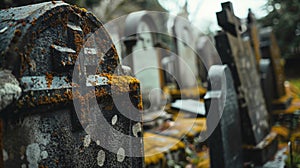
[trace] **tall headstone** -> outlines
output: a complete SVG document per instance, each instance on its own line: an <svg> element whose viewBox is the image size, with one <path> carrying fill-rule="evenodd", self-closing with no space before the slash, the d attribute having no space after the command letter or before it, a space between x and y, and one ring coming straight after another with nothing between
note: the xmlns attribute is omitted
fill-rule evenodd
<svg viewBox="0 0 300 168"><path fill-rule="evenodd" d="M176 60L177 65L177 69L176 73L178 80L178 82L181 88L179 89L187 89L194 88L198 87L198 80L200 79L198 71L197 62L198 57L197 59L196 51L194 51L195 45L195 40L192 29L191 24L191 23L181 17L177 16L179 17L175 17L173 28L172 27L175 43L175 51L177 55L177 62Z"/></svg>
<svg viewBox="0 0 300 168"><path fill-rule="evenodd" d="M243 98L245 102L240 101L240 107L242 108L241 115L243 116L242 121L244 125L243 132L245 133L244 137L244 141L250 144L257 144L268 134L269 130L268 119L268 115L262 93L260 85L260 79L256 67L255 61L251 51L249 41L247 42L243 41L240 34L240 20L234 14L232 5L229 1L225 3L222 3L222 11L217 13L218 23L223 28L224 32L220 32L216 37L216 45L222 60L224 64L227 64L235 76L234 77L235 84L239 97L239 98Z"/></svg>
<svg viewBox="0 0 300 168"><path fill-rule="evenodd" d="M224 107L223 111L222 116L217 113L213 113L217 116L214 116L215 119L220 118L220 120L217 126L210 137L208 141L210 153L211 168L239 168L243 167L242 143L241 126L239 110L237 99L232 77L229 68L225 65L215 65L210 68L208 73L209 79L210 84L215 86L214 90L209 90L204 98L207 109L208 112L211 102L215 101L217 106L222 107L222 103L224 103ZM210 127L211 123L207 123L208 128Z"/></svg>
<svg viewBox="0 0 300 168"><path fill-rule="evenodd" d="M131 67L134 74L140 80L141 84L141 89L143 96L144 117L143 118L145 128L152 128L158 125L167 119L170 119L170 115L169 115L162 109L165 104L165 99L163 96L162 89L164 85L164 81L161 68L161 61L160 48L155 47L156 34L157 28L152 15L146 12L142 11L129 14L125 21L124 33L125 31L125 40L124 42L127 50L123 53L126 53L123 58L123 63Z"/></svg>
<svg viewBox="0 0 300 168"><path fill-rule="evenodd" d="M136 12L128 15L125 24L125 32L126 38L124 42L126 47L127 56L123 57L123 63L127 63L132 69L136 76L141 82L141 89L143 94L144 108L145 106L143 119L145 131L144 141L145 147L145 159L147 167L157 166L158 167L163 167L164 159L170 156L172 157L168 159L177 158L176 160L182 160L185 153L184 154L181 138L188 134L190 129L193 125L192 119L185 119L173 121L169 121L174 124L166 130L162 130L170 123L165 121L167 119L172 120L170 115L167 115L163 108L165 104L161 90L165 85L165 80L163 77L161 60L163 54L167 54L169 56L170 53L156 44L155 40L158 30L151 14L146 12ZM196 122L197 128L194 134L189 134L195 137L195 133L199 133L199 129L204 127L203 122Z"/></svg>
<svg viewBox="0 0 300 168"><path fill-rule="evenodd" d="M283 66L281 63L281 59L280 50L278 45L274 34L271 28L269 27L267 28L261 29L260 34L260 44L261 42L260 48L262 53L262 57L271 59L272 66L274 73L275 86L275 98L279 98L285 95L284 83L285 79L284 70Z"/></svg>
<svg viewBox="0 0 300 168"><path fill-rule="evenodd" d="M199 73L201 78L201 80L203 80L203 78L207 78L208 74L208 69L213 65L220 64L219 55L215 47L208 36L202 36L198 38L197 37L196 47L197 55L198 53L201 58L202 59L197 62L202 65ZM204 80L208 80L206 79L204 79Z"/></svg>
<svg viewBox="0 0 300 168"><path fill-rule="evenodd" d="M227 64L233 73L233 78L235 82L235 87L238 94L241 119L242 125L243 143L252 146L250 149L251 152L246 151L250 148L245 148L246 159L252 159L258 163L263 163L273 155L277 148L276 136L270 135L269 118L260 82L260 78L258 74L256 62L252 51L250 42L241 38L241 23L239 18L234 15L232 4L230 2L222 3L222 11L217 13L218 24L222 27L224 31L219 33L215 38L218 51L224 64ZM270 136L273 138L271 142L265 139ZM265 144L269 142L268 145L263 146L258 144ZM257 151L252 153L253 149ZM264 151L272 151L268 153ZM257 156L257 158L253 158L253 156Z"/></svg>
<svg viewBox="0 0 300 168"><path fill-rule="evenodd" d="M251 9L248 10L247 23L247 30L243 35L244 38L249 38L251 42L251 45L253 49L256 60L256 64L261 78L261 83L262 89L266 104L267 110L270 114L271 116L272 108L272 104L274 92L274 88L272 83L273 81L273 73L270 60L266 58L262 58L260 47L260 43L259 30L256 25L257 25L255 15L253 14Z"/></svg>
<svg viewBox="0 0 300 168"><path fill-rule="evenodd" d="M256 60L257 65L259 65L260 61L261 57L262 59L260 48L260 44L259 33L258 29L256 25L256 19L251 9L248 10L247 23L247 33L250 37L251 39L251 46L253 47L254 53Z"/></svg>
<svg viewBox="0 0 300 168"><path fill-rule="evenodd" d="M141 81L141 88L142 90L145 109L154 108L150 110L159 110L161 107L162 102L163 104L161 89L163 86L161 67L160 61L161 59L156 48L154 47L155 39L155 33L157 29L156 25L151 16L145 12L137 12L128 15L125 22L125 34L127 39L125 39L126 51L126 55L123 59L123 63L131 67L133 72L137 78Z"/></svg>
<svg viewBox="0 0 300 168"><path fill-rule="evenodd" d="M52 1L43 3L7 9L0 11L1 42L0 46L1 52L0 67L11 70L13 75L19 80L22 91L22 95L15 104L1 111L0 115L3 122L3 131L0 138L3 143L3 151L5 155L4 167L143 167L143 158L137 156L143 156L143 145L140 120L143 115L133 112L135 108L141 107L139 83L136 79L122 74L114 75L119 59L111 40L103 26L94 15L87 11L60 1ZM135 120L123 115L121 109L135 115ZM117 108L117 102L112 101L115 98L121 99L121 108ZM76 92L85 87L90 92L86 93ZM127 103L122 100L129 96L131 101ZM106 131L97 131L99 127ZM81 72L74 76L73 72ZM128 140L128 136L135 138ZM114 98L112 92L116 93ZM76 109L78 106L83 108Z"/></svg>
<svg viewBox="0 0 300 168"><path fill-rule="evenodd" d="M265 100L267 109L270 115L271 115L273 102L273 96L274 92L273 87L274 89L273 80L273 73L271 65L271 61L268 59L260 59L259 70L260 70L261 80L261 84L264 95Z"/></svg>
<svg viewBox="0 0 300 168"><path fill-rule="evenodd" d="M290 106L292 97L287 95L285 92L285 88L284 83L285 81L284 68L281 62L281 59L280 50L276 40L276 38L272 30L272 28L268 27L260 30L260 49L262 54L262 58L270 59L272 67L273 75L274 90L274 97L273 110L283 109L287 109Z"/></svg>

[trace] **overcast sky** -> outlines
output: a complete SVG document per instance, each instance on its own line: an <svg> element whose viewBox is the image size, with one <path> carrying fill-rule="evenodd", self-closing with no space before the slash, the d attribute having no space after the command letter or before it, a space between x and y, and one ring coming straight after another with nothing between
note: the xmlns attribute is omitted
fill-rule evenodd
<svg viewBox="0 0 300 168"><path fill-rule="evenodd" d="M216 12L221 11L221 2L225 2L229 0L188 0L188 8L189 14L190 12L189 18L193 23L195 26L199 27L203 31L210 25L211 30L214 31L219 29L216 18ZM264 10L264 5L266 4L267 0L231 0L236 16L243 18L247 17L248 12L248 8L251 8L256 17L259 18L264 16L268 13ZM180 11L179 7L184 5L185 4L185 0L159 0L159 1L163 7L170 11L170 13L175 14L176 14Z"/></svg>

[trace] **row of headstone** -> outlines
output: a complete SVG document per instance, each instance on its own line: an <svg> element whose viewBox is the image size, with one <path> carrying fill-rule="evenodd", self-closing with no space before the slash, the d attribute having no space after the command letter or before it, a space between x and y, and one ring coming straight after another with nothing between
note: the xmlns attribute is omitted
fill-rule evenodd
<svg viewBox="0 0 300 168"><path fill-rule="evenodd" d="M175 140L180 141L188 138L190 142L205 129L205 119L195 119L196 115L204 117L205 113L204 104L199 101L201 94L197 88L202 86L198 83L199 79L199 68L197 64L197 60L196 51L193 50L194 46L194 39L190 23L186 20L179 17L175 17L171 35L166 32L160 32L154 20L155 14L149 13L143 11L130 14L126 17L124 31L125 36L124 41L126 51L122 58L122 62L132 68L132 71L141 82L141 88L143 95L144 111L144 124L145 132L158 137L167 141ZM175 111L177 118L171 122L165 120L172 120L165 112L166 99L165 98L167 93L162 93L165 88L169 90L175 90L176 93L170 91L171 100L178 100L170 104L172 111ZM164 34L164 38L169 38L172 44L166 44L159 40L160 34ZM145 138L145 142L146 146L153 145L150 139ZM193 96L184 95L183 90L193 93ZM178 117L177 113L184 113L184 117ZM149 154L151 148L147 148L145 154ZM162 151L165 156L169 150ZM146 160L150 160L151 156L146 156ZM147 163L147 167L152 166ZM173 150L168 152L174 153ZM156 155L151 157L158 157Z"/></svg>
<svg viewBox="0 0 300 168"><path fill-rule="evenodd" d="M241 30L241 23L239 18L234 15L232 3L227 2L222 4L222 11L217 13L218 24L222 27L223 31L219 32L217 36L215 36L216 46L224 65L227 64L233 75L233 79L238 98L238 102L241 121L243 148L243 156L244 161L253 161L260 164L265 162L273 156L277 149L277 144L276 135L270 133L270 125L269 116L266 103L264 97L261 86L260 77L258 71L258 67L249 39L242 37ZM268 74L268 67L264 67L268 63L264 63L262 70ZM256 47L256 52L257 52L257 45Z"/></svg>
<svg viewBox="0 0 300 168"><path fill-rule="evenodd" d="M233 167L241 167L243 161L251 160L259 163L263 163L273 155L276 150L276 135L269 134L270 126L270 119L268 113L273 106L272 102L268 98L273 96L272 87L267 87L270 83L267 82L273 79L271 62L267 60L262 60L263 56L260 55L260 44L244 40L240 32L240 20L234 15L231 3L222 3L223 10L217 14L219 24L224 30L215 37L216 41L216 45L223 63L229 67L213 66L209 73L209 81L211 82L220 78L230 79L230 70L233 76L232 80L227 80L227 88L220 88L220 96L226 96L225 106L222 116L214 116L221 119L210 139L211 157L211 165L214 167ZM203 73L203 64L201 69L197 63L197 57L193 49L195 40L192 34L192 30L189 24L176 17L174 18L173 34L176 38L168 50L174 48L175 57L171 52L156 48L153 46L164 46L153 40L157 37L152 32L157 31L156 25L149 15L144 13L129 15L126 19L126 24L130 29L134 28L133 33L124 33L131 36L124 41L126 48L125 55L131 55L127 60L124 56L122 61L127 65L131 67L137 78L141 80L142 84L142 91L145 97L144 102L146 106L145 114L152 114L147 118L147 122L159 117L159 114L165 114L161 107L163 101L161 93L153 91L158 88L159 92L168 82L175 84L177 90L191 89L201 85L192 78L190 74L199 74ZM180 99L170 105L177 110L185 110L186 112L199 113L195 108L185 108L184 104L194 107L195 101L186 103L180 97L173 95L173 99ZM216 54L209 44L209 40L202 38L199 43L199 48L196 52L203 54L212 55ZM156 68L163 68L171 70L177 80L177 83L172 79L162 74L167 74ZM220 99L214 92L208 92L205 97L207 102L215 101ZM258 35L255 28L251 27L251 38L259 42ZM209 59L202 61L209 64L209 66L216 64L217 60ZM242 156L241 136L244 145L249 145L243 151L244 156ZM224 152L218 156L220 148ZM259 70L263 79L260 82ZM172 134L168 133L164 136L172 136ZM233 137L235 141L227 141ZM233 135L229 130L235 130ZM266 139L272 140L266 144ZM235 99L239 100L235 106ZM266 150L270 153L263 154ZM251 20L251 12L248 18ZM175 138L181 137L176 134ZM149 67L152 70L145 70ZM252 46L254 49L254 54L252 51ZM223 75L216 74L215 71ZM227 94L221 92L225 90ZM170 132L175 132L171 128ZM210 127L210 121L207 126ZM186 68L187 64L190 69ZM146 98L150 95L150 99Z"/></svg>
<svg viewBox="0 0 300 168"><path fill-rule="evenodd" d="M132 68L132 72L141 82L141 88L143 96L144 111L143 109L144 117L143 116L145 133L144 141L145 159L146 167L165 167L166 163L165 158L180 160L184 154L183 146L178 146L177 143L182 144L181 139L185 132L174 130L174 125L173 127L169 127L165 130L162 130L162 126L167 125L172 116L165 112L164 107L166 104L166 99L162 90L165 85L165 80L163 77L162 63L163 53L167 53L161 48L156 46L156 41L158 28L157 28L152 15L146 12L137 12L128 15L125 20L124 34L125 34L124 44L126 49L122 58L122 62ZM173 132L179 132L178 135ZM183 126L181 129L185 129Z"/></svg>
<svg viewBox="0 0 300 168"><path fill-rule="evenodd" d="M228 98L232 103L227 102L224 111L223 117L218 116L221 120L211 138L211 155L212 165L218 167L219 163L230 166L233 165L240 167L242 162L241 145L239 134L230 134L229 130L233 128L237 129L235 133L239 132L239 117L242 121L242 126L243 142L251 145L255 147L262 142L268 137L269 129L269 122L266 107L260 85L260 80L257 70L257 65L252 52L251 46L249 42L244 42L237 30L239 27L239 21L232 13L232 7L227 4L223 4L223 14L219 14L219 21L223 27L228 33L221 33L216 37L217 45L223 63L226 63L233 74L234 87L238 94L238 110L234 104L235 95L230 86L231 82L228 82ZM156 68L160 68L164 65L170 66L178 80L177 89L187 89L195 87L200 85L189 78L191 73L195 74L199 74L199 68L196 63L197 59L194 51L192 51L193 46L193 42L189 24L179 19L175 18L173 30L176 37L174 51L178 57L174 57L168 52L155 48L153 33L150 32L156 31L154 22L145 13L141 15L133 14L126 19L130 28L135 27L136 31L125 41L126 49L126 55L132 54L128 60L123 57L122 61L133 69L133 71L142 82L142 91L147 97L151 91L156 88L162 89L166 82L173 82L167 78ZM146 98L145 101L146 107L149 107L147 113L155 112L162 113L160 104L162 99L160 92L153 95L150 94L156 102ZM199 53L208 53L208 55L215 55L214 49L209 49L208 40L204 39ZM180 100L172 104L175 109L183 110L184 100ZM142 70L146 67L156 67L150 71L138 74ZM266 156L262 156L265 160L258 158L258 162L262 162L269 158L274 150ZM227 68L218 67L224 71L224 76L230 76ZM206 100L218 98L212 96L215 94L207 93ZM272 140L272 149L276 149L276 140ZM219 149L224 150L222 157L217 155ZM215 64L216 60L206 60L206 63ZM228 141L228 137L233 137L236 136L235 141ZM157 117L159 115L152 115L149 120ZM240 111L240 113L229 113L232 111ZM188 62L184 63L180 62L180 59ZM233 22L227 24L227 19ZM217 140L223 141L217 145ZM186 64L192 69L185 68ZM172 134L167 133L166 136L172 136ZM214 74L212 69L212 78L214 78ZM269 74L263 67L262 70ZM176 65L168 64L168 61ZM238 54L245 55L242 57ZM176 135L175 138L181 137ZM226 14L224 18L224 10ZM159 55L163 53L167 55ZM192 110L185 110L191 112Z"/></svg>
<svg viewBox="0 0 300 168"><path fill-rule="evenodd" d="M268 109L270 113L275 110L285 110L291 105L291 101L292 97L286 94L284 84L285 80L284 69L282 63L280 54L280 50L273 32L271 27L269 27L258 29L256 25L256 21L253 13L249 10L247 21L247 25L248 29L245 35L251 39L251 43L254 49L255 53L256 60L259 66L258 69L263 69L262 74L262 80L261 80L263 88L265 88L264 92L266 101L268 105ZM267 65L265 65L269 63L271 76L267 80L265 72ZM275 85L267 88L267 87L270 82L275 83Z"/></svg>
<svg viewBox="0 0 300 168"><path fill-rule="evenodd" d="M275 83L273 90L274 94L273 95L272 110L283 110L288 109L291 104L292 99L291 95L286 94L284 85L285 79L284 68L281 59L280 50L278 45L273 31L272 28L268 27L267 28L261 29L260 32L260 40L261 42L260 47L262 55L262 58L267 59L269 59L271 63L273 83Z"/></svg>
<svg viewBox="0 0 300 168"><path fill-rule="evenodd" d="M125 111L132 113L135 108L141 108L139 82L134 77L125 77L121 70L117 69L119 58L111 39L101 23L91 13L60 1L54 1L20 7L0 10L1 69L8 69L19 80L22 91L22 95L17 101L1 111L1 143L4 165L0 165L0 167L143 167L143 143L141 131L141 113L135 113L134 119L123 115ZM129 95L130 101L125 100Z"/></svg>
<svg viewBox="0 0 300 168"><path fill-rule="evenodd" d="M217 13L218 23L222 27L224 31L219 33L215 38L216 40L216 45L222 60L224 64L227 64L233 73L237 75L234 76L235 87L240 99L240 108L242 115L243 119L244 127L250 126L250 129L242 129L245 130L249 130L248 132L244 130L245 136L244 140L248 143L253 145L258 143L265 137L269 130L268 115L265 104L262 94L258 73L256 67L255 61L253 56L249 45L249 41L243 41L240 34L240 21L234 14L232 5L229 1L228 3L222 3L222 11Z"/></svg>

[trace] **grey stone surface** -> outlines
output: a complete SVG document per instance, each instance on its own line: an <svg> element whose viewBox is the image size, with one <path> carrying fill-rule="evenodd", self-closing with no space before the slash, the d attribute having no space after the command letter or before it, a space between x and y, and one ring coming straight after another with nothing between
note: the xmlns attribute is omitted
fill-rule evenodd
<svg viewBox="0 0 300 168"><path fill-rule="evenodd" d="M1 118L3 122L3 131L2 136L4 155L4 167L114 167L143 167L143 158L134 156L143 156L142 130L139 126L141 119L141 113L133 113L140 104L140 90L139 85L134 78L125 77L121 74L115 75L116 80L108 82L108 76L102 76L104 80L98 81L97 77L103 73L114 74L119 61L118 56L110 38L100 22L90 12L65 3L60 1L52 1L39 4L7 9L0 11L0 41L1 56L0 63L1 69L8 69L20 82L20 86L24 91L16 103L1 112ZM83 87L87 87L93 94L84 93L74 94ZM123 114L122 110L127 111L130 115L135 116L135 120ZM137 138L133 140L125 140L126 135ZM15 86L19 83L9 78L11 83ZM80 55L79 65L74 65ZM73 72L77 72L78 76L72 78ZM130 98L131 102L125 102L126 98ZM103 132L96 130L105 127ZM120 102L113 102L115 97ZM125 79L124 83L117 83ZM10 74L5 72L4 76ZM79 105L79 110L75 108Z"/></svg>
<svg viewBox="0 0 300 168"><path fill-rule="evenodd" d="M257 66L251 49L250 42L241 38L241 24L239 19L234 14L231 2L222 3L222 11L217 13L218 23L225 31L219 33L215 38L216 40L216 47L221 57L223 63L228 65L232 72L236 90L238 95L243 131L243 142L248 144L255 145L261 141L268 133L270 128L269 123L269 118L264 99L263 94L261 89L260 78L257 71Z"/></svg>
<svg viewBox="0 0 300 168"><path fill-rule="evenodd" d="M223 108L222 114L215 111L209 111L214 115L214 119L221 118L217 126L214 130L208 141L210 152L210 159L212 168L217 168L221 167L226 168L239 168L243 167L242 148L242 139L240 118L238 104L232 77L229 68L225 65L215 65L210 68L209 72L209 81L211 85L215 85L214 90L209 90L204 98L207 107L206 111L208 111L210 108L211 103L215 101L214 106L220 106L217 108ZM209 130L213 121L208 121L207 124ZM211 92L219 92L219 94L214 94Z"/></svg>

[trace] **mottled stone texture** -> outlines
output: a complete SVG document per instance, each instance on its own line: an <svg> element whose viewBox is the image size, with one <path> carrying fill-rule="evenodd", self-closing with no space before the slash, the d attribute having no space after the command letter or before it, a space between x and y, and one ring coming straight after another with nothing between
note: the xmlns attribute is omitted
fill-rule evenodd
<svg viewBox="0 0 300 168"><path fill-rule="evenodd" d="M12 83L17 87L19 82L23 93L16 103L1 111L0 115L3 122L3 130L2 134L4 166L9 167L123 167L143 167L143 158L134 156L143 156L143 148L141 122L141 115L136 108L141 109L141 99L138 81L132 77L122 75L122 71L117 68L119 60L114 46L109 36L101 23L90 13L85 10L56 1L8 9L0 11L0 51L0 69L8 69L19 80ZM80 92L80 87L89 87L88 92ZM73 70L78 73L77 78L72 78ZM79 65L74 65L80 54ZM138 138L134 139L121 138L127 136ZM103 127L105 132L96 130ZM78 105L79 109L75 107L74 103ZM92 78L96 81L87 81ZM106 122L107 127L103 126ZM93 109L101 109L97 111Z"/></svg>
<svg viewBox="0 0 300 168"><path fill-rule="evenodd" d="M243 142L248 144L255 145L259 143L268 133L270 129L268 118L268 114L265 103L262 91L256 63L249 41L242 39L241 34L241 26L240 19L234 15L232 4L230 2L222 3L222 11L218 12L217 13L218 24L225 30L215 36L216 42L216 47L220 55L223 64L227 64L231 71L232 72L235 86L237 92L242 123Z"/></svg>
<svg viewBox="0 0 300 168"><path fill-rule="evenodd" d="M209 90L204 98L205 98L205 103L208 111L212 103L219 108L223 108L222 115L216 111L210 111L212 116L216 121L219 117L220 120L217 126L214 130L208 141L210 152L211 168L239 168L243 167L242 143L242 139L240 118L237 97L233 83L233 80L230 71L228 67L224 65L213 65L209 70L209 81L214 87ZM208 129L214 124L210 122L207 122Z"/></svg>

